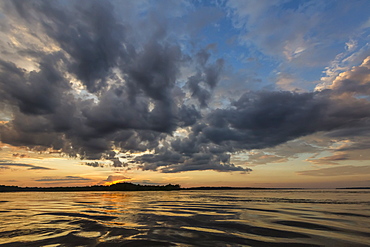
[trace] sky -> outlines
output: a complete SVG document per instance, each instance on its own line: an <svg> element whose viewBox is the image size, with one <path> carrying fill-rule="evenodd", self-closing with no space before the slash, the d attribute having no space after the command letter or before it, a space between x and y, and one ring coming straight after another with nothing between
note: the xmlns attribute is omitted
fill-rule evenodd
<svg viewBox="0 0 370 247"><path fill-rule="evenodd" d="M204 186L292 187L323 188L370 186L370 0L341 1L301 0L225 0L203 1L172 0L106 1L90 0L68 1L0 0L0 184L38 187L104 185L123 181L144 184L179 184L183 187Z"/></svg>

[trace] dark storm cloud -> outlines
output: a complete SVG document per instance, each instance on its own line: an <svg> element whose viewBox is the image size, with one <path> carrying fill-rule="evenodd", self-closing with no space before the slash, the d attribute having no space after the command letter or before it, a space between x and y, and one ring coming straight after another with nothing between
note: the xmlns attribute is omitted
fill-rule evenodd
<svg viewBox="0 0 370 247"><path fill-rule="evenodd" d="M235 143L234 146L247 149L258 149L275 146L289 140L320 131L333 131L337 129L355 129L366 124L370 117L369 102L356 99L342 101L341 99L331 98L332 91L327 91L308 93L297 93L280 91L278 92L257 92L245 94L228 109L219 109L213 112L208 116L209 124L202 131L205 136L214 143L222 144Z"/></svg>
<svg viewBox="0 0 370 247"><path fill-rule="evenodd" d="M142 52L139 53L131 64L128 73L129 84L130 82L132 87L138 87L145 92L145 94L155 100L167 100L170 94L169 90L174 86L178 72L178 64L181 60L181 49L176 45L171 45L167 44L161 45L156 41L152 41L145 45Z"/></svg>
<svg viewBox="0 0 370 247"><path fill-rule="evenodd" d="M222 172L223 171L238 171L247 172L252 169L236 166L230 162L230 154L227 154L225 149L221 147L214 148L212 143L205 143L201 144L193 140L192 142L177 140L172 142L172 146L162 147L155 150L155 154L145 154L135 159L143 170L157 170L166 173L171 173L198 170L214 170ZM184 142L184 146L180 144Z"/></svg>
<svg viewBox="0 0 370 247"><path fill-rule="evenodd" d="M201 117L201 116L200 112L196 109L194 105L188 106L182 105L177 114L178 118L179 126L184 127L191 126L195 124Z"/></svg>
<svg viewBox="0 0 370 247"><path fill-rule="evenodd" d="M178 125L187 126L193 123L199 114L193 106L177 106L171 96L175 83L182 57L181 51L178 45L150 38L135 50L131 43L125 42L126 29L118 23L109 2L103 5L100 1L82 2L74 10L63 11L62 6L45 1L33 1L29 2L15 1L13 8L8 7L32 25L42 25L48 37L53 39L64 51L45 55L40 51L32 52L40 61L40 71L27 72L10 63L3 61L1 78L3 99L8 99L7 103L19 106L20 112L16 113L13 122L4 128L4 132L8 132L4 138L6 142L20 145L25 141L27 145L64 146L71 146L80 153L91 155L95 153L99 154L110 149L112 138L122 146L133 149L137 146L141 150L140 143L134 143L131 137L135 136L146 142L157 142L158 133L144 133L139 130L170 133ZM85 85L87 90L96 94L99 99L98 104L93 101L74 97L69 83L61 76L63 69L75 75ZM114 69L120 70L122 78L111 72ZM108 79L114 82L108 87L107 83ZM45 138L33 134L45 134ZM28 117L27 123L21 121ZM57 140L52 143L46 139ZM67 4L67 8L73 8ZM134 35L132 29L130 35Z"/></svg>
<svg viewBox="0 0 370 247"><path fill-rule="evenodd" d="M184 127L193 125L201 116L195 106L182 104L175 96L186 95L175 85L179 72L180 65L186 61L178 44L165 41L165 30L158 27L158 32L136 44L131 42L138 31L134 30L127 24L121 24L116 18L112 7L108 2L103 4L99 1L83 1L76 5L69 3L65 4L51 3L47 1L32 1L28 2L16 1L6 5L9 12L25 21L31 30L34 26L43 26L44 34L60 47L60 51L48 54L38 50L19 50L32 56L40 65L38 71L28 72L8 62L2 61L1 89L7 104L18 106L19 111L15 111L11 122L1 127L2 141L15 145L40 146L51 146L57 149L61 149L71 155L84 158L97 159L109 152L113 145L124 151L155 149L167 135L161 133L171 133L179 126ZM222 67L222 59L212 63L202 63L202 80L212 89L217 83L219 73L218 69ZM98 100L76 97L68 80L62 76L63 72L72 73ZM118 166L117 157L108 157L114 164ZM112 72L118 70L119 74Z"/></svg>
<svg viewBox="0 0 370 247"><path fill-rule="evenodd" d="M204 153L197 153L193 154L183 163L170 165L160 170L165 173L172 173L185 171L202 170L215 170L220 172L227 171L237 171L246 172L253 171L249 168L245 168L240 166L236 166L230 163L230 155L224 153L216 155L215 154L203 152Z"/></svg>
<svg viewBox="0 0 370 247"><path fill-rule="evenodd" d="M212 63L208 61L211 55L207 49L201 49L196 55L196 59L198 67L197 73L193 75L188 78L187 85L193 97L195 97L199 102L201 107L206 107L210 98L211 98L212 91L218 83L220 79L220 75L222 71L224 64L224 59L218 59Z"/></svg>
<svg viewBox="0 0 370 247"><path fill-rule="evenodd" d="M68 65L69 71L73 73L85 84L87 89L92 92L96 92L102 87L106 86L106 78L109 74L111 69L118 64L119 59L129 57L124 53L128 52L124 47L130 48L123 45L125 41L125 27L119 24L116 20L113 14L113 7L110 2L92 1L66 2L68 3L44 1L12 1L13 6L9 6L10 10L14 10L19 16L32 25L42 25L47 35L59 44L62 49L70 55L72 59Z"/></svg>
<svg viewBox="0 0 370 247"><path fill-rule="evenodd" d="M69 83L64 78L57 64L62 56L58 53L51 56L44 56L43 61L39 64L40 68L40 72L33 71L28 73L22 69L18 68L15 64L1 60L0 61L0 93L2 97L2 100L7 100L18 105L21 111L26 114L42 115L43 114L53 113L55 109L60 103L60 92L69 88Z"/></svg>

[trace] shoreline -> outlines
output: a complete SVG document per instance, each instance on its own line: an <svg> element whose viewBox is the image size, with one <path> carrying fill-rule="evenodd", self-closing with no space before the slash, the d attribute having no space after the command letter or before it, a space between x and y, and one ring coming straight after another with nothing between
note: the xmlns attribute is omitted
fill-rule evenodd
<svg viewBox="0 0 370 247"><path fill-rule="evenodd" d="M170 184L166 185L144 185L129 183L119 183L111 185L78 186L74 187L26 187L12 186L0 185L0 192L63 192L86 191L139 191L165 191L204 190L299 190L312 189L317 190L324 189L328 189L361 190L370 189L370 187L355 187L333 188L273 188L251 187L229 187L225 186L215 187L209 186L182 188L178 184L174 185Z"/></svg>

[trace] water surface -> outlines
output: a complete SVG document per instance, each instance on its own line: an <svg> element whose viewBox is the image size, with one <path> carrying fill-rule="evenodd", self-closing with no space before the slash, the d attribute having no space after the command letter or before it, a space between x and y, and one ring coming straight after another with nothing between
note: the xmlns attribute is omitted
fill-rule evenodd
<svg viewBox="0 0 370 247"><path fill-rule="evenodd" d="M47 247L64 246L268 246L370 246L370 190L230 190L226 191L188 191L114 192L21 192L0 194L0 246L43 246Z"/></svg>

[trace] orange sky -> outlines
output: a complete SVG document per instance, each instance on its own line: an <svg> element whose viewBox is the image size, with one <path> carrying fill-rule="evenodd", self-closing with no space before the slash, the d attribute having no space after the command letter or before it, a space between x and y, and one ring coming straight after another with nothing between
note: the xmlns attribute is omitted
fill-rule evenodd
<svg viewBox="0 0 370 247"><path fill-rule="evenodd" d="M370 168L361 162L353 162L357 166L341 164L334 166L315 165L305 160L304 157L289 161L278 163L274 163L257 165L252 167L253 171L247 173L239 172L193 171L177 173L160 173L153 171L142 171L138 169L113 168L109 166L103 167L93 167L84 165L84 160L63 157L63 155L58 153L40 153L33 151L2 144L0 154L3 160L9 161L8 163L0 165L0 184L10 185L44 187L65 186L83 186L101 184L105 185L115 182L121 182L125 181L143 184L179 184L183 187L204 186L271 187L275 188L288 187L321 188L346 187L357 186L369 186L370 182L367 175L370 173ZM320 175L319 170L324 170L330 169L334 170L327 176ZM343 171L338 174L333 174L336 167L343 167ZM11 166L11 164L26 164L30 166ZM354 171L356 167L364 167L361 171Z"/></svg>

